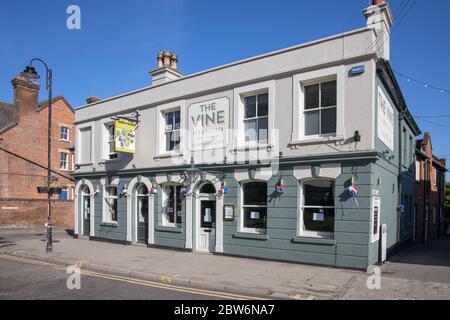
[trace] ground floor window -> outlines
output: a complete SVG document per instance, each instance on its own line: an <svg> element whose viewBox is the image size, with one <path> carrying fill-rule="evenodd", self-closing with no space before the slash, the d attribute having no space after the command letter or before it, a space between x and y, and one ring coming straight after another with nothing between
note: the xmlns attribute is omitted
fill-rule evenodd
<svg viewBox="0 0 450 320"><path fill-rule="evenodd" d="M105 192L105 207L104 218L104 222L116 222L118 221L117 212L117 187L115 186L107 186Z"/></svg>
<svg viewBox="0 0 450 320"><path fill-rule="evenodd" d="M242 185L243 198L243 202L241 218L241 231L245 232L260 233L265 233L267 226L267 182L247 182Z"/></svg>
<svg viewBox="0 0 450 320"><path fill-rule="evenodd" d="M335 211L334 188L334 181L327 179L315 179L302 182L302 195L301 193L302 204L300 210L300 236L307 236L329 238L334 237Z"/></svg>
<svg viewBox="0 0 450 320"><path fill-rule="evenodd" d="M68 188L67 187L63 187L62 189L61 187L61 193L59 195L59 200L61 201L65 201L69 200Z"/></svg>
<svg viewBox="0 0 450 320"><path fill-rule="evenodd" d="M181 223L182 209L182 205L183 201L181 192L182 186L180 185L164 185L163 188L163 199L162 222L162 226L173 227L178 227Z"/></svg>

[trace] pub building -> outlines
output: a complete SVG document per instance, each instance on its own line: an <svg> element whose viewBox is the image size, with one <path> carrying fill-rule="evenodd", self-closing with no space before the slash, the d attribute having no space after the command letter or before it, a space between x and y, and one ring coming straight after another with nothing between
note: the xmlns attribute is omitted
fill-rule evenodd
<svg viewBox="0 0 450 320"><path fill-rule="evenodd" d="M410 114L390 64L390 29L394 24L388 3L375 1L363 11L368 23L362 28L185 76L178 69L178 56L167 50L157 55L157 69L150 71L152 86L103 100L91 96L89 103L76 109L77 157L75 175L76 180L75 233L79 238L245 257L364 269L411 242L413 234L414 167L415 137L421 133Z"/></svg>

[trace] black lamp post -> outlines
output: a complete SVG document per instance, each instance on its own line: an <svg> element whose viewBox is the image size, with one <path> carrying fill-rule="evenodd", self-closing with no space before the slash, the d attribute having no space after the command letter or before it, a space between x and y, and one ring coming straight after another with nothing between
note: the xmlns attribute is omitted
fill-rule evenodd
<svg viewBox="0 0 450 320"><path fill-rule="evenodd" d="M46 252L51 252L53 248L52 239L51 207L51 198L52 194L51 187L52 178L51 173L51 129L52 125L51 120L52 88L52 70L48 68L47 64L42 60L38 58L33 58L28 65L21 75L31 80L36 80L40 78L34 67L32 66L33 62L37 61L44 65L46 72L46 89L48 92L48 142L47 140L48 148L48 155L47 178L47 183L48 191L47 189L48 209L47 232L47 237Z"/></svg>

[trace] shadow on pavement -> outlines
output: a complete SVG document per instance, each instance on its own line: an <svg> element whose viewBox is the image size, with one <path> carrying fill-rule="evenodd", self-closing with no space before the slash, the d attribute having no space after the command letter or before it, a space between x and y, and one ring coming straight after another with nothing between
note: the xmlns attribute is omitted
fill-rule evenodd
<svg viewBox="0 0 450 320"><path fill-rule="evenodd" d="M437 266L450 267L450 238L441 238L430 243L418 245L407 250L392 258L391 262L397 263L408 264L415 264L420 265Z"/></svg>
<svg viewBox="0 0 450 320"><path fill-rule="evenodd" d="M4 248L14 246L16 245L16 243L6 240L2 237L0 237L0 248Z"/></svg>

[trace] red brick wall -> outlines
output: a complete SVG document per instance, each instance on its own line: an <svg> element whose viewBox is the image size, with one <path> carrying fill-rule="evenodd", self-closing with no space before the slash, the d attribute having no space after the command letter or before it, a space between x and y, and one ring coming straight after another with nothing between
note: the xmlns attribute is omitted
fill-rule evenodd
<svg viewBox="0 0 450 320"><path fill-rule="evenodd" d="M443 207L445 192L445 181L440 181L441 169L433 164L433 153L431 141L429 134L426 132L421 147L423 152L426 156L426 160L418 156L415 158L420 164L420 168L419 181L416 181L416 187L415 185L416 195L417 214L416 225L416 241L421 243L424 239L425 229L424 221L426 217L426 208L428 205L428 226L427 231L428 237L428 241L433 240L443 234L444 230L444 222L442 218L439 222L439 211L441 204ZM436 223L433 222L433 208L436 207ZM437 170L437 181L436 181L434 172ZM445 180L445 172L443 176Z"/></svg>
<svg viewBox="0 0 450 320"><path fill-rule="evenodd" d="M29 200L46 200L48 195L37 193L37 186L47 186L47 159L48 107L36 112L38 94L36 85L28 84L22 79L13 81L14 89L14 107L18 115L19 121L18 125L0 135L0 147L8 151L0 150L0 205L4 207L19 207L19 211L11 212L1 209L0 214L0 225L4 223L15 224L14 218L18 224L42 224L47 214L47 206L45 202L41 203ZM51 173L59 179L53 185L57 187L63 187L74 188L74 183L69 171L60 171L59 150L69 150L75 142L75 134L73 125L74 119L74 113L64 99L56 99L52 105L52 170L60 174ZM66 208L59 213L68 217L58 217L67 226L73 225L73 202L64 202L60 204L54 203L57 209L61 207ZM60 141L60 128L62 124L70 126L70 135L69 142ZM69 156L69 170L72 161ZM52 199L57 200L58 196L54 195ZM14 205L15 201L19 201L19 205ZM25 223L28 216L30 223ZM5 199L15 199L12 202Z"/></svg>
<svg viewBox="0 0 450 320"><path fill-rule="evenodd" d="M47 201L43 200L16 200L0 199L0 226L5 227L14 227L43 228L44 224L47 220ZM56 229L73 229L74 225L74 215L73 211L74 205L73 201L52 201L51 203L52 221Z"/></svg>

